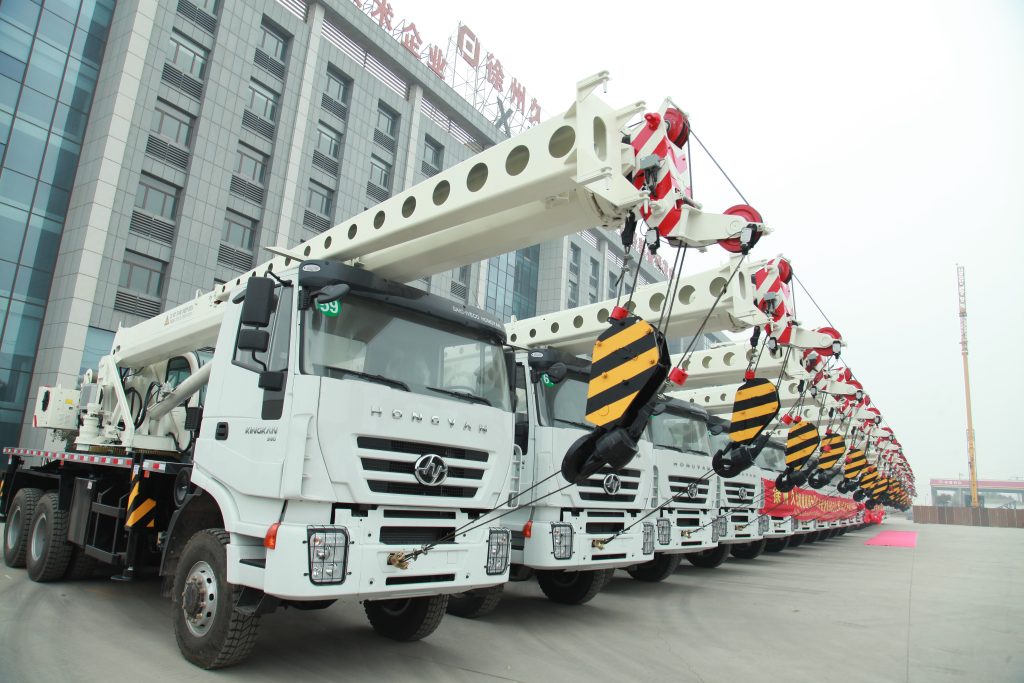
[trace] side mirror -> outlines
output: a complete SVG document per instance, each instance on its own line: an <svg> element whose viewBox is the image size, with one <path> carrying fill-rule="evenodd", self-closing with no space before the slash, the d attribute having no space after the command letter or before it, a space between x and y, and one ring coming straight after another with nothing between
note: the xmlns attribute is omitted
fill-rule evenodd
<svg viewBox="0 0 1024 683"><path fill-rule="evenodd" d="M261 353L268 351L270 341L270 335L268 331L264 329L243 328L239 330L236 347L240 350Z"/></svg>
<svg viewBox="0 0 1024 683"><path fill-rule="evenodd" d="M282 371L265 371L260 373L259 377L258 388L271 391L280 391L284 388L285 373Z"/></svg>
<svg viewBox="0 0 1024 683"><path fill-rule="evenodd" d="M349 284L340 283L327 286L317 291L313 296L316 303L321 304L327 304L339 300L351 290Z"/></svg>
<svg viewBox="0 0 1024 683"><path fill-rule="evenodd" d="M543 373L541 379L545 386L554 386L564 380L568 371L567 366L561 362L556 362L549 367L546 372Z"/></svg>
<svg viewBox="0 0 1024 683"><path fill-rule="evenodd" d="M274 309L274 298L275 282L272 278L260 277L252 277L247 282L244 300L242 301L241 324L252 327L263 328L269 325L271 316Z"/></svg>

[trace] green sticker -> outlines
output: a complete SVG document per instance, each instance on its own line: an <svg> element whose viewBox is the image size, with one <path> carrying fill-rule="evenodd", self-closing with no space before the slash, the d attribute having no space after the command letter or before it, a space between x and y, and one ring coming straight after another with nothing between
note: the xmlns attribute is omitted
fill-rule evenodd
<svg viewBox="0 0 1024 683"><path fill-rule="evenodd" d="M541 379L544 386L549 388L555 386L555 383L551 380L549 375L546 373L541 374Z"/></svg>
<svg viewBox="0 0 1024 683"><path fill-rule="evenodd" d="M332 302L321 304L320 303L316 304L319 311L326 317L337 317L340 313L341 309L341 305L339 301L332 301Z"/></svg>

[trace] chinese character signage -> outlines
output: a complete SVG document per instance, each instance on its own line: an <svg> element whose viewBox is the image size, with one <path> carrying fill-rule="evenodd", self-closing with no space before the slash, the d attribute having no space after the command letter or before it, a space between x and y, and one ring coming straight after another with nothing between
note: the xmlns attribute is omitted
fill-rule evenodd
<svg viewBox="0 0 1024 683"><path fill-rule="evenodd" d="M367 15L383 30L389 33L406 49L490 120L499 131L510 137L540 122L541 107L522 82L512 73L507 71L499 56L485 49L480 40L468 25L460 23L455 34L444 47L431 43L425 43L414 22L396 19L393 5L390 0L354 0L354 4Z"/></svg>

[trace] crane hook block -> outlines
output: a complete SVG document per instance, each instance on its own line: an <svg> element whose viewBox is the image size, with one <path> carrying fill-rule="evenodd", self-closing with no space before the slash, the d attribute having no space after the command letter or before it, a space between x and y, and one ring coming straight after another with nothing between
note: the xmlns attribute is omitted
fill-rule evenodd
<svg viewBox="0 0 1024 683"><path fill-rule="evenodd" d="M670 357L667 345L661 333L644 320L630 314L619 319L609 318L609 328L598 337L593 348L585 418L597 428L578 439L566 452L561 467L563 476L569 483L579 483L607 464L615 471L624 467L636 456L639 441L654 409L658 393L669 373Z"/></svg>
<svg viewBox="0 0 1024 683"><path fill-rule="evenodd" d="M758 437L778 413L781 405L774 383L765 378L753 378L746 381L739 387L735 395L732 418L729 430L730 439L738 445L748 444Z"/></svg>

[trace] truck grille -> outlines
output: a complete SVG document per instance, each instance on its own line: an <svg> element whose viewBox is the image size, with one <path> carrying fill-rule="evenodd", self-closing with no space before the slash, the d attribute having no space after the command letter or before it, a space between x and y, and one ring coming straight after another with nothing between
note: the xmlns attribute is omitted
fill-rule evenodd
<svg viewBox="0 0 1024 683"><path fill-rule="evenodd" d="M624 523L602 522L588 522L586 525L586 532L589 534L610 534L620 532L624 527Z"/></svg>
<svg viewBox="0 0 1024 683"><path fill-rule="evenodd" d="M675 502L695 504L706 504L710 489L710 480L696 477L680 476L670 476L669 479L671 492L675 498ZM696 496L691 497L689 495L690 485L696 482L697 486Z"/></svg>
<svg viewBox="0 0 1024 683"><path fill-rule="evenodd" d="M580 499L584 501L601 502L634 502L637 498L641 471L637 469L623 469L617 472L621 482L621 487L618 493L614 495L608 494L603 487L603 483L606 476L614 472L611 467L605 466L600 469L592 476L578 485Z"/></svg>
<svg viewBox="0 0 1024 683"><path fill-rule="evenodd" d="M378 437L360 436L357 440L357 447L363 451L360 455L360 463L365 473L369 490L375 493L436 497L461 498L474 498L483 480L485 469L478 464L488 462L489 456L487 452L436 444L413 442ZM415 461L427 453L439 455L448 467L448 478L444 484L436 486L425 486L417 481L414 474ZM373 478L374 473L382 473L402 475L400 481Z"/></svg>
<svg viewBox="0 0 1024 683"><path fill-rule="evenodd" d="M753 484L748 484L736 482L725 482L725 489L726 499L729 506L738 506L742 507L755 505L756 486Z"/></svg>

